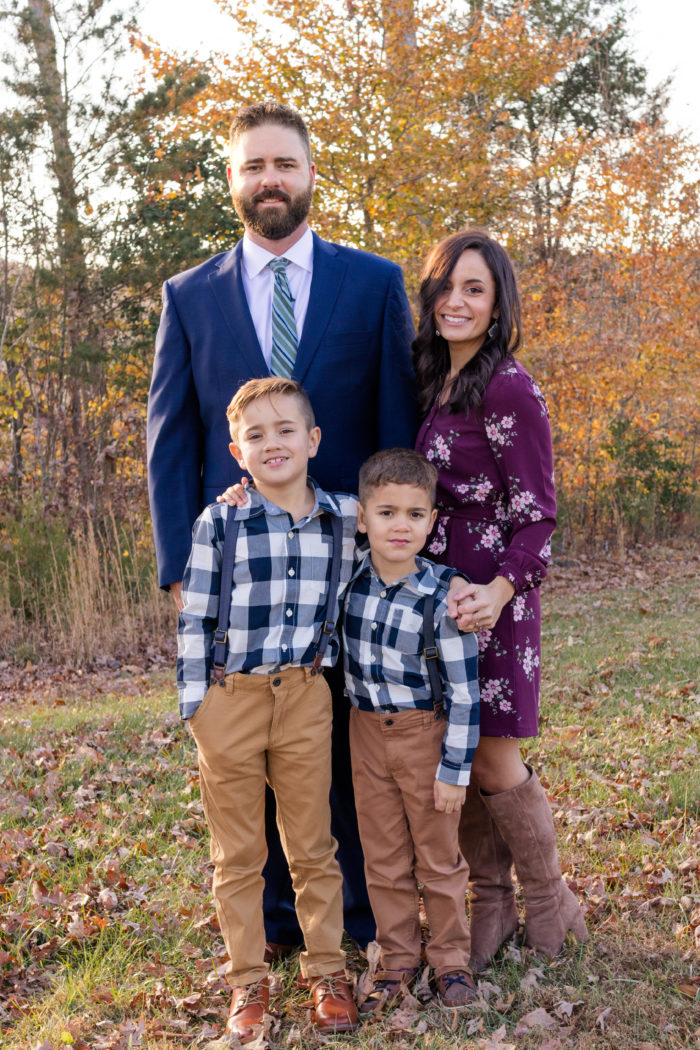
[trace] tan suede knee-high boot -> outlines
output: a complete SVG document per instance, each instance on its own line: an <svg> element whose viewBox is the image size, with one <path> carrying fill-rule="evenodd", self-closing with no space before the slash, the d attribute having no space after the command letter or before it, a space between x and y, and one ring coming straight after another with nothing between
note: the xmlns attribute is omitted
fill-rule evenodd
<svg viewBox="0 0 700 1050"><path fill-rule="evenodd" d="M460 848L469 866L471 955L470 966L475 971L483 970L506 940L512 936L518 925L518 913L515 902L511 871L513 860L511 853L482 799L476 783L472 782L467 789L466 799L462 809L459 831Z"/></svg>
<svg viewBox="0 0 700 1050"><path fill-rule="evenodd" d="M567 933L570 929L579 941L584 942L589 939L579 901L566 885L562 877L558 858L551 807L535 772L528 766L530 777L523 785L494 795L481 795L482 799L511 851L525 900L526 945L550 957L555 956L562 948Z"/></svg>

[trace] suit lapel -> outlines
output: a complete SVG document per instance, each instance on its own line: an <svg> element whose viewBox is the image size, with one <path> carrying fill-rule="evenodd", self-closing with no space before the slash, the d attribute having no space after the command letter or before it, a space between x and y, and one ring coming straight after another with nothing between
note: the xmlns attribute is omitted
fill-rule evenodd
<svg viewBox="0 0 700 1050"><path fill-rule="evenodd" d="M314 233L313 271L307 311L292 377L302 384L316 353L333 312L346 269L345 263L339 259L336 248L331 244L322 240Z"/></svg>
<svg viewBox="0 0 700 1050"><path fill-rule="evenodd" d="M234 341L235 348L247 362L252 376L259 377L269 374L259 343L246 298L241 274L242 260L242 243L240 240L233 250L225 255L221 263L209 278L211 290Z"/></svg>

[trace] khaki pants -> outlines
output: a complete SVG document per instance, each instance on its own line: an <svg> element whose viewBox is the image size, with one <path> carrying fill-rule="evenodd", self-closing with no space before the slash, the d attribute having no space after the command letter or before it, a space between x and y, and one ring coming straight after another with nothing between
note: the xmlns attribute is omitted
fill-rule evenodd
<svg viewBox="0 0 700 1050"><path fill-rule="evenodd" d="M470 944L465 904L469 869L458 847L459 811L449 814L434 809L433 786L446 725L444 718L436 719L433 713L411 709L392 714L362 711L353 707L350 716L350 737L353 778L369 895L377 925L377 938L382 949L382 965L388 969L418 967L421 960L421 935L419 917L419 883L423 884L423 899L430 931L426 955L437 976L469 967Z"/></svg>
<svg viewBox="0 0 700 1050"><path fill-rule="evenodd" d="M263 880L261 873L267 854L264 825L264 792L266 779L276 794L279 834L289 864L305 946L300 958L301 973L310 978L343 969L345 956L340 947L343 926L341 873L335 858L336 844L330 832L331 737L332 711L330 691L322 675L297 666L272 675L231 674L222 686L213 684L189 724L197 743L202 801L211 836L211 857L214 864L213 892L221 930L231 960L227 978L232 986L251 984L264 976L268 968L264 961L265 937L262 907Z"/></svg>

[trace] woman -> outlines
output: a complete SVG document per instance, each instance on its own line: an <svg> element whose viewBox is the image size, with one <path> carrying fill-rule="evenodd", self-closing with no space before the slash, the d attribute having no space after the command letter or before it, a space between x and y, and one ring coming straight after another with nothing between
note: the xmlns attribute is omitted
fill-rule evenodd
<svg viewBox="0 0 700 1050"><path fill-rule="evenodd" d="M520 759L519 738L537 735L540 667L540 608L538 588L551 556L550 538L556 522L550 429L546 404L538 387L513 355L520 345L520 305L513 267L505 250L481 230L466 230L445 239L432 250L425 264L420 291L420 321L413 355L424 417L416 446L438 469L438 519L428 550L433 559L456 567L473 581L463 606L478 637L480 657L481 735L460 827L460 845L470 867L472 968L483 969L518 925L511 872L514 862L525 900L527 944L546 955L557 955L569 929L583 942L588 936L578 902L561 877L550 805L535 772Z"/></svg>

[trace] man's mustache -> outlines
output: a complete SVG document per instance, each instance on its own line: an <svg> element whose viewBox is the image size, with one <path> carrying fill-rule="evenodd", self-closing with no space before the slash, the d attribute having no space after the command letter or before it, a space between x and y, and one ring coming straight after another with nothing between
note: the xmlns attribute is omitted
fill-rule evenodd
<svg viewBox="0 0 700 1050"><path fill-rule="evenodd" d="M254 204L267 200L281 200L288 204L291 202L291 196L284 191L280 190L275 191L271 190L264 190L253 196L252 200Z"/></svg>

